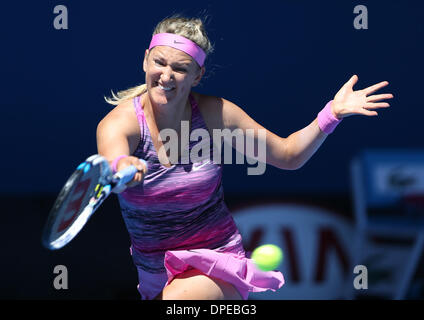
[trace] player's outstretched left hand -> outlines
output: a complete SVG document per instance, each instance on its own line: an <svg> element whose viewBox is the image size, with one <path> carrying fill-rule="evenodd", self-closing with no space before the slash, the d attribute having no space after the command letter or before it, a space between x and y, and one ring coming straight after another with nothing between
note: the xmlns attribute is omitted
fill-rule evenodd
<svg viewBox="0 0 424 320"><path fill-rule="evenodd" d="M361 90L354 91L353 86L358 82L358 75L353 75L349 81L344 84L342 88L338 91L333 100L332 107L332 112L335 117L341 119L353 115L378 116L378 113L374 110L390 107L390 104L385 102L379 102L382 100L393 98L393 95L389 93L384 94L372 95L371 94L388 85L388 81L381 82Z"/></svg>

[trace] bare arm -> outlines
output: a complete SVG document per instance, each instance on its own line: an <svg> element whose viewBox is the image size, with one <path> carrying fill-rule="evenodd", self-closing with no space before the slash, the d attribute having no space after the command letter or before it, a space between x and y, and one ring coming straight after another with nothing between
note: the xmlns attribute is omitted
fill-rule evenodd
<svg viewBox="0 0 424 320"><path fill-rule="evenodd" d="M316 119L306 127L286 137L281 137L273 133L262 126L255 121L240 108L227 100L223 99L223 127L232 130L239 128L244 131L247 129L255 129L255 143L264 143L266 147L265 162L281 169L294 170L299 168L311 158L328 136L320 130ZM265 133L265 139L261 138L260 134L256 134L261 130ZM259 151L256 148L255 152Z"/></svg>
<svg viewBox="0 0 424 320"><path fill-rule="evenodd" d="M289 149L292 156L292 160L291 161L295 169L302 167L315 153L319 148L325 140L328 135L321 131L321 129L319 128L317 119L316 119L306 127L290 135L286 140Z"/></svg>
<svg viewBox="0 0 424 320"><path fill-rule="evenodd" d="M130 165L136 166L139 171L135 176L133 182L129 185L132 186L140 182L141 182L146 169L136 157L129 156L136 150L140 137L140 131L136 117L130 101L114 108L98 125L96 135L98 153L107 159L110 165L117 156L126 155L129 157L121 159L118 163L117 168L119 171Z"/></svg>
<svg viewBox="0 0 424 320"><path fill-rule="evenodd" d="M232 132L240 130L245 137L247 136L246 130L253 130L253 136L255 148L250 150L254 152L257 156L249 154L249 150L242 148L233 140L233 146L235 149L249 157L255 158L259 158L261 162L265 162L279 168L290 170L296 169L293 160L294 158L289 147L289 143L288 138L280 137L259 124L237 105L225 99L211 96L204 96L200 98L202 107L202 113L210 129L211 137L213 134L211 128L223 130L227 129ZM257 147L260 145L265 146L265 148Z"/></svg>
<svg viewBox="0 0 424 320"><path fill-rule="evenodd" d="M241 129L244 133L249 129L254 129L255 133L255 143L263 143L266 147L265 155L261 158L267 163L279 168L293 170L300 168L312 157L325 140L327 136L320 128L316 118L306 127L290 135L286 138L280 137L266 129L255 121L249 116L239 107L230 101L220 98L208 97L205 104L214 106L205 108L208 115L213 119L212 126L217 128L234 130ZM359 79L355 74L338 92L334 98L331 111L335 117L341 119L353 115L358 115L373 116L377 115L376 109L385 108L391 106L387 103L379 102L381 100L394 98L392 94L369 95L389 84L386 80L362 90L353 91L353 87ZM261 136L258 131L266 133ZM248 152L246 151L246 156L249 156Z"/></svg>

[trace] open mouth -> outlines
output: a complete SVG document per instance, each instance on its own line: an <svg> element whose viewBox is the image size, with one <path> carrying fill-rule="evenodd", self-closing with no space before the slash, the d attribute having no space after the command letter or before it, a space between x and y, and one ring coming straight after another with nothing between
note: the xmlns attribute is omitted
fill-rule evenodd
<svg viewBox="0 0 424 320"><path fill-rule="evenodd" d="M160 85L162 84L157 83L157 84L159 88L160 89L167 92L171 91L175 89L175 87L169 86L171 87Z"/></svg>

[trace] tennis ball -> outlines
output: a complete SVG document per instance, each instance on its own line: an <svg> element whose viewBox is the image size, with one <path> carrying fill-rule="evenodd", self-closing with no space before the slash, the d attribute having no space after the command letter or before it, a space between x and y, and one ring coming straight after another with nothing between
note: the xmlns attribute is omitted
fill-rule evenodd
<svg viewBox="0 0 424 320"><path fill-rule="evenodd" d="M251 259L255 262L257 267L263 271L268 271L275 270L280 264L283 258L283 253L281 249L277 246L272 244L268 244L257 247L252 253Z"/></svg>

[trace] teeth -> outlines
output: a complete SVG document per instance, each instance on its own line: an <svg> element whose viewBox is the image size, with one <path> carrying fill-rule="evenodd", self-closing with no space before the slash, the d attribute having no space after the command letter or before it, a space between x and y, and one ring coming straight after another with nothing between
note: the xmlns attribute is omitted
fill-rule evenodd
<svg viewBox="0 0 424 320"><path fill-rule="evenodd" d="M159 84L159 88L165 91L169 91L173 89L172 87L164 87Z"/></svg>

